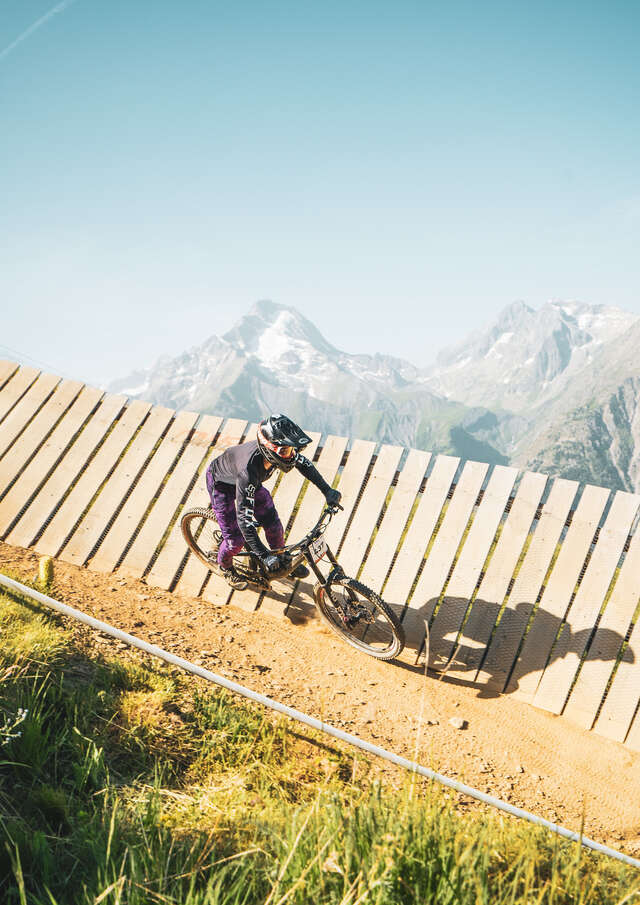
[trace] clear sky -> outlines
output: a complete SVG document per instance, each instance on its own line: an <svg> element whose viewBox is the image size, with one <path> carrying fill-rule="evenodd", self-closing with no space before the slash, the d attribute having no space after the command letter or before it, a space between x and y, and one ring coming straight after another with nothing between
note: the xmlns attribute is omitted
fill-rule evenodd
<svg viewBox="0 0 640 905"><path fill-rule="evenodd" d="M615 305L640 314L640 2L539 0L535 2L364 0L222 2L202 0L0 0L0 355L13 348L65 373L95 382L107 380L226 331L260 297L296 306L336 345L348 351L384 351L424 364L518 297L535 307L552 297Z"/></svg>

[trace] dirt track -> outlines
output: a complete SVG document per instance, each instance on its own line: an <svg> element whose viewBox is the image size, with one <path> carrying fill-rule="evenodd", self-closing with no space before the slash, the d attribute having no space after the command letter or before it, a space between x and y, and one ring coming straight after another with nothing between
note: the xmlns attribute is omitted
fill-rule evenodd
<svg viewBox="0 0 640 905"><path fill-rule="evenodd" d="M57 562L53 596L92 615L268 695L487 792L578 831L585 806L585 834L631 853L640 854L640 756L618 744L573 726L568 721L505 697L483 698L477 689L428 676L410 662L381 663L358 653L339 641L312 612L294 622L260 612L248 613L233 607L215 607L201 600L181 598L116 575L103 575ZM32 578L37 570L37 557L31 552L0 543L0 567L18 577ZM454 729L448 722L453 716L467 720L467 729Z"/></svg>

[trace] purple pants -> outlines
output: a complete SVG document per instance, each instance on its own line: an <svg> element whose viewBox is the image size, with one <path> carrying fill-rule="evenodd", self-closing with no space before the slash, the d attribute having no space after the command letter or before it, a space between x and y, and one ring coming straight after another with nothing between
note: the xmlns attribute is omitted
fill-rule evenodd
<svg viewBox="0 0 640 905"><path fill-rule="evenodd" d="M228 484L214 484L211 474L207 471L206 479L208 491L223 539L218 552L218 564L225 568L231 567L233 556L241 551L246 543L238 525L235 502L235 487ZM264 528L267 541L271 549L280 548L284 542L284 530L269 491L261 486L255 493L254 516L259 525Z"/></svg>

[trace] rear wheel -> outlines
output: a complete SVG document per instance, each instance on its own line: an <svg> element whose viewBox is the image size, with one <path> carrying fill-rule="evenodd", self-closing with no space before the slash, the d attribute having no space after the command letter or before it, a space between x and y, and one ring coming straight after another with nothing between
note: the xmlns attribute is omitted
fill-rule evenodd
<svg viewBox="0 0 640 905"><path fill-rule="evenodd" d="M379 595L356 580L338 576L329 583L330 594L323 585L317 583L314 588L314 597L320 612L332 630L357 649L379 659L388 660L398 656L404 646L405 641L403 628L389 606Z"/></svg>
<svg viewBox="0 0 640 905"><path fill-rule="evenodd" d="M184 539L191 550L200 561L211 569L217 568L217 557L222 538L213 510L206 508L194 508L183 512L181 519L181 528Z"/></svg>

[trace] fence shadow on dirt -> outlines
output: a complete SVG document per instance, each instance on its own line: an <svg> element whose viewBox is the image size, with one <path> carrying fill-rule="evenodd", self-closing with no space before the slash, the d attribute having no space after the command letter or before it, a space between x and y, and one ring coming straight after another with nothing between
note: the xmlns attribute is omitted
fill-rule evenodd
<svg viewBox="0 0 640 905"><path fill-rule="evenodd" d="M481 697L495 697L505 692L512 693L518 689L523 678L533 672L543 673L554 661L572 656L577 667L585 658L609 662L612 670L618 662L635 663L636 655L629 645L622 651L625 636L612 630L595 626L573 632L570 622L539 607L534 612L532 603L519 602L514 609L506 608L500 616L501 607L495 603L476 599L473 605L473 619L469 617L456 639L437 631L443 622L435 618L429 631L429 672L444 673L443 680L479 689ZM407 608L402 621L407 637L406 649L416 653L416 670L423 670L425 653L425 613L433 611L433 600L418 609ZM527 636L535 629L536 640L546 639L546 645L537 643L534 652L526 647ZM465 604L460 599L454 599L443 604ZM597 630L598 644L593 644Z"/></svg>

